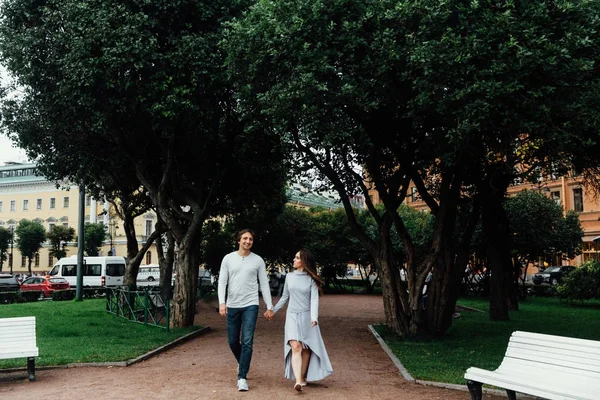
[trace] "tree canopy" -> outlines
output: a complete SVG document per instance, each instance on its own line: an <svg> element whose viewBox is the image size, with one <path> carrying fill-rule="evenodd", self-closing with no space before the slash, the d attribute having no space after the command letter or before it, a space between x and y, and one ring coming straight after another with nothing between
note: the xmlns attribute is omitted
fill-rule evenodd
<svg viewBox="0 0 600 400"><path fill-rule="evenodd" d="M501 209L506 189L518 173L517 166L526 167L523 176L535 167L562 172L575 165L596 168L598 163L590 155L597 142L599 92L598 67L600 20L596 1L474 2L428 0L415 2L345 0L334 3L322 1L263 0L231 25L231 33L223 44L229 53L228 64L240 92L241 106L267 128L287 136L303 159L315 167L340 194L353 232L371 253L382 274L386 323L403 337L424 330L439 336L450 326L470 240L479 215L478 206L473 205L468 229L460 229L464 236L456 237L456 217L465 192L472 195L474 204L481 195L486 235L505 238L508 233ZM415 258L414 241L397 212L411 180L436 219L429 250L422 261ZM355 220L348 198L361 190L378 227L376 241L369 237ZM389 243L393 224L407 254L407 283L401 282ZM492 276L503 288L503 255L510 256L510 244L504 239L487 250L498 269ZM422 310L421 294L428 272L434 272L426 310ZM375 190L384 205L383 211L376 210L370 200L368 188ZM493 316L501 319L508 316L505 303ZM356 173L356 164L364 167L366 177ZM505 302L503 289L494 294Z"/></svg>
<svg viewBox="0 0 600 400"><path fill-rule="evenodd" d="M31 267L32 261L46 239L46 231L42 224L25 219L21 219L18 224L15 230L16 237L16 246L23 257L27 257L28 261L28 271L30 275L32 272Z"/></svg>
<svg viewBox="0 0 600 400"><path fill-rule="evenodd" d="M59 259L66 257L68 251L66 248L68 242L72 242L76 236L74 228L70 227L66 227L61 225L56 225L47 233L47 237L50 243L50 247L49 253L50 255Z"/></svg>

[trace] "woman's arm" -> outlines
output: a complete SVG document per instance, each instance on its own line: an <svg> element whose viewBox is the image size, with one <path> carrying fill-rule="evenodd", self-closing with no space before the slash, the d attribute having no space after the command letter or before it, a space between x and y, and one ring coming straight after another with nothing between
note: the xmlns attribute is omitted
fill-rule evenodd
<svg viewBox="0 0 600 400"><path fill-rule="evenodd" d="M310 303L311 301L310 309L312 325L313 326L317 325L318 323L319 293L318 288L316 283L311 277L311 294Z"/></svg>
<svg viewBox="0 0 600 400"><path fill-rule="evenodd" d="M288 281L289 273L286 277L283 292L281 297L277 303L274 307L273 312L276 313L286 304L289 298L288 283Z"/></svg>

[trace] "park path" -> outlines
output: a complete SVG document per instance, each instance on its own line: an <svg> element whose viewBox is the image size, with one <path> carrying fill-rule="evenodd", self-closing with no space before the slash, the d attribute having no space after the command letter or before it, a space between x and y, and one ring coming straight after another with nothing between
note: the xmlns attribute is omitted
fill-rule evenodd
<svg viewBox="0 0 600 400"><path fill-rule="evenodd" d="M283 322L286 314L280 311L271 322L259 317L255 336L253 360L248 378L249 392L238 392L236 386L236 362L227 345L225 320L217 312L214 304L199 303L196 323L212 328L209 332L140 363L127 367L84 367L37 370L35 383L11 376L25 373L0 373L0 400L109 399L167 399L171 400L204 399L313 399L465 400L470 399L469 392L421 385L405 381L368 329L368 325L382 322L384 317L381 297L365 295L326 295L321 298L320 323L324 340L335 372L323 381L310 385L301 393L294 392L292 382L283 378ZM500 400L500 396L484 395L485 400ZM265 306L261 303L261 316Z"/></svg>

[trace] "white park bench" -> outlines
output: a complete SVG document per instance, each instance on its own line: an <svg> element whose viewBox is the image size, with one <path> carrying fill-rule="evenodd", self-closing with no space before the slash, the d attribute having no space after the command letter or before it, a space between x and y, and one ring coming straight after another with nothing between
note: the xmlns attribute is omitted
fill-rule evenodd
<svg viewBox="0 0 600 400"><path fill-rule="evenodd" d="M482 384L492 385L506 390L509 399L514 400L517 392L548 399L600 400L600 341L588 340L519 331L515 331L511 336L506 353L499 367L494 372L473 367L467 369L465 376L472 400L480 400L482 396Z"/></svg>
<svg viewBox="0 0 600 400"><path fill-rule="evenodd" d="M35 358L39 353L36 341L36 322L35 317L17 317L15 318L0 318L0 359L27 358L27 365L28 377L30 381L35 380Z"/></svg>

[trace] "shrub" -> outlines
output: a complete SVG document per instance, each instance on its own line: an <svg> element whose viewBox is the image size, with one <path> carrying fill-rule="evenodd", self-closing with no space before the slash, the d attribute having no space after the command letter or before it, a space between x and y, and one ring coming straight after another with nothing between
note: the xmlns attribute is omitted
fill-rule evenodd
<svg viewBox="0 0 600 400"><path fill-rule="evenodd" d="M43 292L41 291L22 291L21 293L21 297L24 303L25 302L32 302L36 301L42 297L43 297Z"/></svg>
<svg viewBox="0 0 600 400"><path fill-rule="evenodd" d="M9 304L18 302L20 298L20 293L18 292L0 292L0 304Z"/></svg>
<svg viewBox="0 0 600 400"><path fill-rule="evenodd" d="M71 300L75 298L75 290L69 289L71 290L57 290L53 291L52 296L53 301L58 301Z"/></svg>
<svg viewBox="0 0 600 400"><path fill-rule="evenodd" d="M600 262L596 260L591 260L581 265L581 266L564 277L562 282L557 288L557 292L560 297L568 299L571 302L576 300L580 301L589 300L596 298L600 298Z"/></svg>

